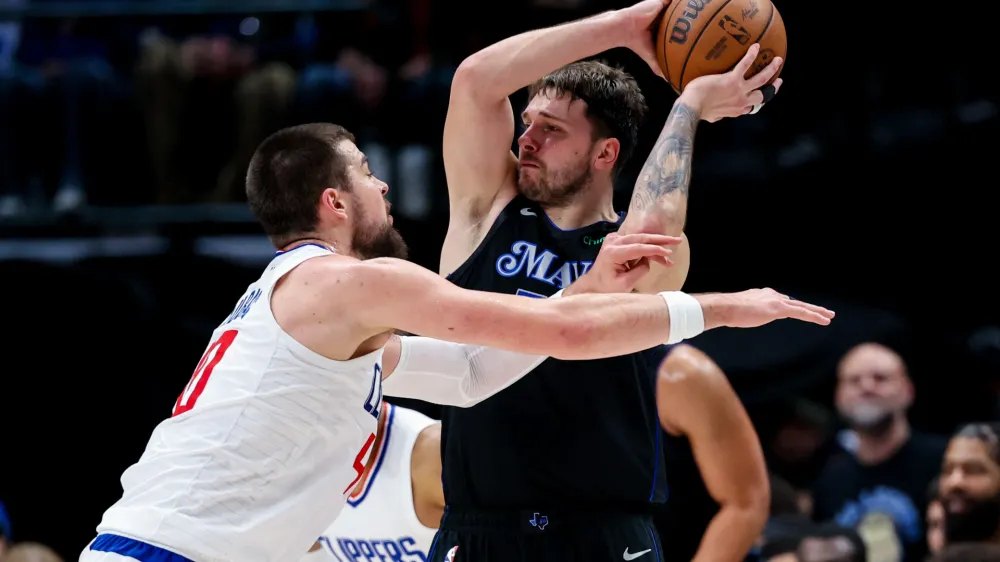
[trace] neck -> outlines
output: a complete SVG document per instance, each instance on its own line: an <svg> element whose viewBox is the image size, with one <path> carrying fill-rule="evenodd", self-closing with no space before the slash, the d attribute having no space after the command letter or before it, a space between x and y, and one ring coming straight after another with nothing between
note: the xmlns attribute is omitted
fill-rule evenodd
<svg viewBox="0 0 1000 562"><path fill-rule="evenodd" d="M576 195L570 203L558 206L541 206L546 214L553 223L562 230L572 230L584 227L600 221L616 222L618 218L613 205L613 185L609 178L607 181L596 182Z"/></svg>
<svg viewBox="0 0 1000 562"><path fill-rule="evenodd" d="M314 244L323 246L339 254L346 255L351 255L350 246L341 242L337 236L306 235L287 243L279 249L282 251L288 251L297 247L308 244Z"/></svg>
<svg viewBox="0 0 1000 562"><path fill-rule="evenodd" d="M881 463L893 455L906 442L910 435L910 428L906 420L897 415L893 420L889 430L878 434L874 434L862 431L857 431L858 441L858 448L855 456L864 464L870 465Z"/></svg>

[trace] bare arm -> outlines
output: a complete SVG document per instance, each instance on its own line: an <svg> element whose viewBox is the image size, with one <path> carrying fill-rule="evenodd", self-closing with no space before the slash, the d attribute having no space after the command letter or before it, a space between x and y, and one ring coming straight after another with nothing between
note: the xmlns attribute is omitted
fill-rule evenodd
<svg viewBox="0 0 1000 562"><path fill-rule="evenodd" d="M563 359L590 359L621 355L653 347L669 340L671 316L661 296L628 294L581 295L557 299L528 299L517 296L465 290L414 264L397 259L374 259L361 262L331 262L331 271L321 277L328 286L326 303L331 316L360 325L363 338L396 329L441 340L486 346L533 355L546 355ZM724 314L708 305L705 311L705 329L721 325Z"/></svg>
<svg viewBox="0 0 1000 562"><path fill-rule="evenodd" d="M664 427L670 433L687 436L708 491L721 507L707 529L693 562L738 562L743 560L764 528L769 511L770 493L765 463L758 437L744 408L719 367L705 354L689 346L682 345L672 349L660 369L657 392L658 407Z"/></svg>
<svg viewBox="0 0 1000 562"><path fill-rule="evenodd" d="M506 204L515 193L515 158L510 149L514 134L514 116L508 96L562 66L624 44L629 39L626 19L618 12L609 12L567 24L528 32L508 38L470 56L460 65L453 79L448 111L444 129L443 154L451 207L451 222L442 259L442 273L448 272L464 260L479 240L484 220L496 203Z"/></svg>
<svg viewBox="0 0 1000 562"><path fill-rule="evenodd" d="M620 230L621 234L648 233L681 236L684 231L690 182L695 132L700 118L697 108L683 95L675 102L662 131L638 176L634 189L627 217ZM690 262L690 249L686 240L671 256L674 266L668 267L653 263L649 273L637 284L636 291L648 293L669 290L680 290L687 275Z"/></svg>

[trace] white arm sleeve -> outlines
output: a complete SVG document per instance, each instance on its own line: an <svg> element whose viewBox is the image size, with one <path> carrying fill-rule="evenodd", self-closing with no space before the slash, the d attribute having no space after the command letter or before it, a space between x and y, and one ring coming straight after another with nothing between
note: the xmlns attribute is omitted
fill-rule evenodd
<svg viewBox="0 0 1000 562"><path fill-rule="evenodd" d="M442 405L468 407L484 400L501 391L520 379L544 361L548 357L517 353L480 346L461 344L422 337L401 337L401 352L399 362L392 373L383 383L384 395L417 399Z"/></svg>
<svg viewBox="0 0 1000 562"><path fill-rule="evenodd" d="M401 349L399 361L391 375L383 381L384 395L417 399L442 405L468 407L476 404L503 390L530 372L549 357L518 353L481 346L461 344L422 337L401 337ZM560 291L549 298L556 298L561 295Z"/></svg>

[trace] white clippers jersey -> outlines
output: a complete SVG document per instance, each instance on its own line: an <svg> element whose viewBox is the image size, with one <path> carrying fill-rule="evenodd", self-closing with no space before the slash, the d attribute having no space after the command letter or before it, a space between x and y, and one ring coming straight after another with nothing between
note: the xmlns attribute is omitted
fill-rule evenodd
<svg viewBox="0 0 1000 562"><path fill-rule="evenodd" d="M345 508L318 540L335 561L376 560L391 560L405 562L425 562L436 531L421 524L417 517L414 505L411 472L411 454L419 433L436 422L419 412L386 404L381 423L387 423L377 456L360 492L351 495Z"/></svg>
<svg viewBox="0 0 1000 562"><path fill-rule="evenodd" d="M188 385L175 403L173 416L157 425L141 458L122 474L123 497L105 513L97 532L118 534L159 546L200 562L270 562L299 560L340 511L360 476L375 438L382 397L381 376L382 349L349 361L333 361L313 352L282 331L271 313L270 298L275 283L296 266L311 258L333 254L319 245L304 245L276 256L258 281L251 284L228 318L217 328Z"/></svg>

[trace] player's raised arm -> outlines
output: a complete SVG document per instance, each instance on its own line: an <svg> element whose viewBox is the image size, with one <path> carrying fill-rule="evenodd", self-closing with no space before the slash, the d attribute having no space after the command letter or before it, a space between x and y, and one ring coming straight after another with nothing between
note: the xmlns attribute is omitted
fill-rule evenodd
<svg viewBox="0 0 1000 562"><path fill-rule="evenodd" d="M630 7L553 27L526 32L496 43L470 56L461 63L453 79L448 112L444 129L443 154L451 207L450 225L442 259L442 271L449 270L466 258L478 241L483 229L483 221L497 203L504 205L515 195L515 158L510 149L514 133L514 116L508 96L562 66L616 47L628 46L648 36L647 28L668 2L661 0L647 0Z"/></svg>
<svg viewBox="0 0 1000 562"><path fill-rule="evenodd" d="M753 62L759 50L759 45L754 45L732 71L725 74L703 77L693 80L675 102L661 133L637 177L627 216L619 232L623 234L648 233L682 236L685 224L689 190L691 181L695 133L700 120L713 122L726 117L733 117L747 113L762 95L759 90L780 68L781 58L775 58L769 66L749 79L742 78ZM647 293L681 289L689 268L690 252L685 239L684 245L677 249L672 259L674 266L670 268L654 265L647 277L638 283L636 290Z"/></svg>
<svg viewBox="0 0 1000 562"><path fill-rule="evenodd" d="M702 477L710 494L720 505L720 510L713 519L703 537L693 562L740 562L744 559L765 525L769 510L770 491L765 462L758 437L747 414L721 369L704 353L689 346L682 345L672 349L658 371L657 403L664 429L673 434L687 436Z"/></svg>
<svg viewBox="0 0 1000 562"><path fill-rule="evenodd" d="M547 355L562 359L593 359L632 353L667 342L675 342L719 326L754 327L782 318L792 318L827 325L833 312L791 299L768 289L729 294L688 295L681 293L658 295L624 294L587 294L555 299L531 299L517 296L464 290L412 263L394 259L375 259L362 262L329 261L329 271L315 278L321 282L325 311L355 324L369 335L398 329L415 334L461 343L477 344L535 355Z"/></svg>

